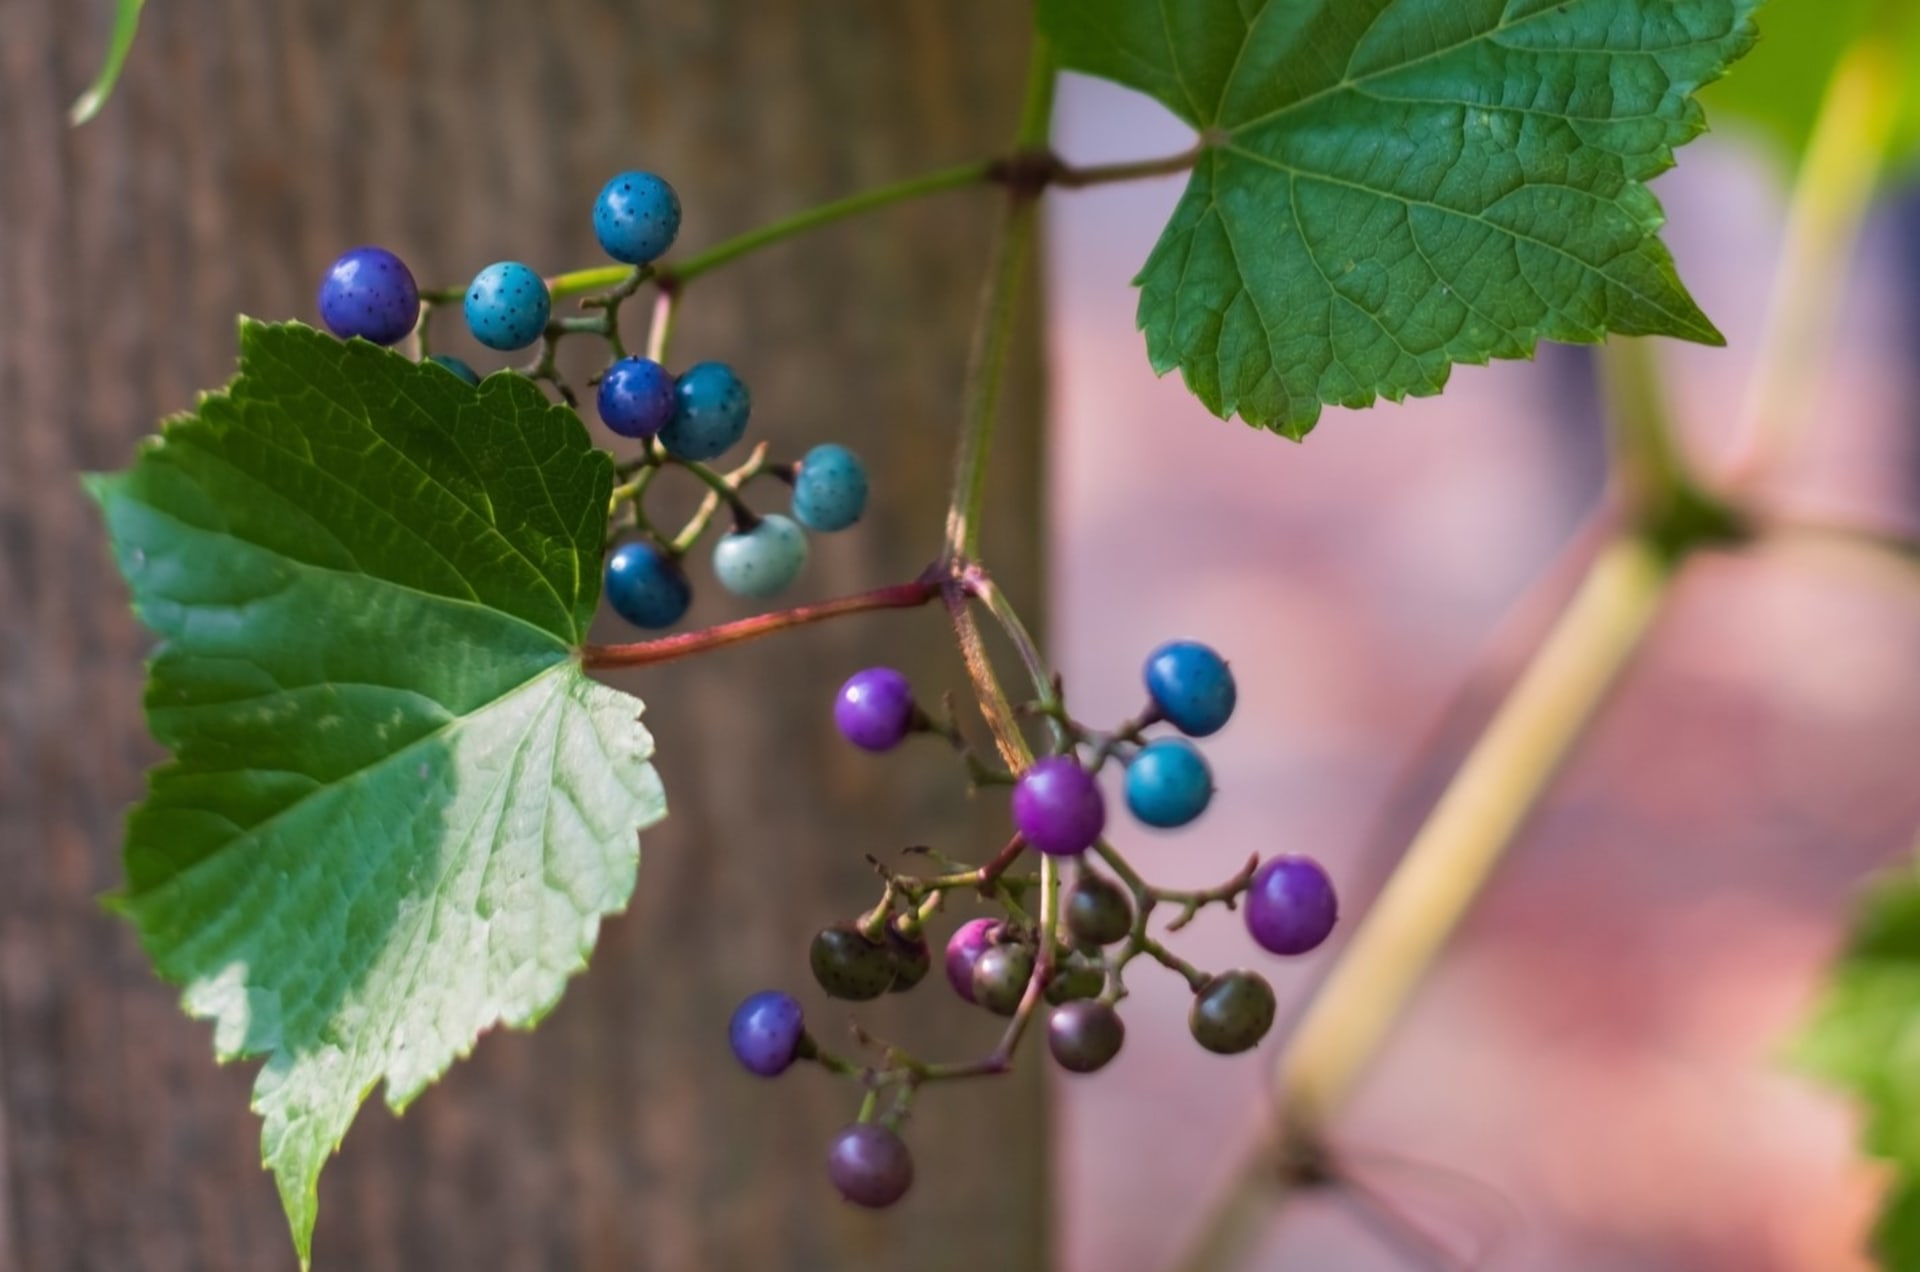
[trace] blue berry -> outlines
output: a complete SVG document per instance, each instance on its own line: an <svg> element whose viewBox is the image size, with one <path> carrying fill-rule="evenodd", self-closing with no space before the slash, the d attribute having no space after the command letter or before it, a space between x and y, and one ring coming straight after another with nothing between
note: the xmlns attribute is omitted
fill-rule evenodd
<svg viewBox="0 0 1920 1272"><path fill-rule="evenodd" d="M829 443L814 447L804 456L795 477L791 507L795 518L809 529L826 532L844 530L859 521L865 510L869 489L868 477L864 465L854 453L840 445Z"/></svg>
<svg viewBox="0 0 1920 1272"><path fill-rule="evenodd" d="M435 354L428 357L427 361L451 373L471 386L479 386L481 377L465 360L449 355Z"/></svg>
<svg viewBox="0 0 1920 1272"><path fill-rule="evenodd" d="M409 334L417 323L420 305L416 282L405 264L394 253L375 246L361 246L344 253L327 270L318 289L317 306L323 322L332 333L345 340L357 336L381 345L392 345Z"/></svg>
<svg viewBox="0 0 1920 1272"><path fill-rule="evenodd" d="M618 174L604 186L595 203L593 213L594 232L601 246L611 258L632 265L647 265L664 254L673 244L682 218L679 198L669 183L650 173L631 171Z"/></svg>
<svg viewBox="0 0 1920 1272"><path fill-rule="evenodd" d="M658 436L669 453L680 459L702 461L716 458L741 440L748 424L752 404L747 388L730 367L720 362L701 362L682 373L675 385L676 399L674 414Z"/></svg>
<svg viewBox="0 0 1920 1272"><path fill-rule="evenodd" d="M1127 766L1125 778L1125 796L1128 808L1141 823L1158 828L1172 828L1189 824L1207 808L1213 792L1210 770L1197 748L1182 738L1159 739L1142 748Z"/></svg>
<svg viewBox="0 0 1920 1272"><path fill-rule="evenodd" d="M1245 921L1251 935L1266 950L1279 955L1301 955L1318 947L1330 934L1338 918L1337 896L1329 878L1320 864L1304 856L1291 855L1272 858L1260 866L1250 882L1244 905Z"/></svg>
<svg viewBox="0 0 1920 1272"><path fill-rule="evenodd" d="M856 746L869 752L885 752L900 744L915 724L916 707L911 686L903 674L891 668L875 666L855 673L841 688L834 707L835 723L842 735Z"/></svg>
<svg viewBox="0 0 1920 1272"><path fill-rule="evenodd" d="M630 356L615 361L604 373L597 390L597 409L602 420L613 432L628 438L644 439L656 436L672 416L675 406L674 379L660 364L649 359Z"/></svg>
<svg viewBox="0 0 1920 1272"><path fill-rule="evenodd" d="M540 338L550 317L551 301L545 282L531 267L512 261L491 264L475 276L465 296L464 313L470 331L480 343L495 350L510 351L525 348Z"/></svg>
<svg viewBox="0 0 1920 1272"><path fill-rule="evenodd" d="M747 531L732 531L723 536L715 548L713 558L714 571L723 587L738 596L762 599L776 595L790 585L802 570L808 555L805 533L789 518L769 513Z"/></svg>
<svg viewBox="0 0 1920 1272"><path fill-rule="evenodd" d="M1012 797L1012 820L1030 846L1050 856L1068 856L1080 854L1097 842L1105 826L1105 803L1095 779L1071 755L1054 755L1037 760L1018 779Z"/></svg>
<svg viewBox="0 0 1920 1272"><path fill-rule="evenodd" d="M1238 694L1229 666L1209 647L1192 641L1175 641L1161 646L1149 656L1143 673L1148 693L1163 717L1189 736L1207 736L1221 729L1232 715Z"/></svg>
<svg viewBox="0 0 1920 1272"><path fill-rule="evenodd" d="M605 569L605 591L609 604L622 618L638 627L654 629L670 627L682 618L690 605L692 596L690 584L677 562L655 545L644 540L631 540L618 546L608 557Z"/></svg>
<svg viewBox="0 0 1920 1272"><path fill-rule="evenodd" d="M768 990L754 994L743 1001L732 1015L728 1038L734 1055L746 1070L763 1077L775 1077L788 1069L797 1057L805 1031L801 1006L794 998L783 992Z"/></svg>

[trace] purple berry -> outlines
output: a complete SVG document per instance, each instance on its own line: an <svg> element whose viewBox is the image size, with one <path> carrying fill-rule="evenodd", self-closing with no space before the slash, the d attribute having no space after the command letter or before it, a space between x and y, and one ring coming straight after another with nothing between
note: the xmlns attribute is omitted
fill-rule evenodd
<svg viewBox="0 0 1920 1272"><path fill-rule="evenodd" d="M884 752L898 745L912 729L917 713L910 684L902 673L887 667L871 667L856 673L843 684L835 703L834 716L838 730L856 746L869 752Z"/></svg>
<svg viewBox="0 0 1920 1272"><path fill-rule="evenodd" d="M997 942L1001 926L997 919L979 918L970 921L957 930L948 942L945 953L945 968L947 977L956 994L969 1003L974 1003L973 972L980 955Z"/></svg>
<svg viewBox="0 0 1920 1272"><path fill-rule="evenodd" d="M762 1077L774 1077L785 1071L796 1059L804 1033L802 1006L792 997L780 991L768 990L754 994L743 1001L732 1015L729 1033L732 1051L744 1068Z"/></svg>
<svg viewBox="0 0 1920 1272"><path fill-rule="evenodd" d="M893 1205L909 1191L914 1177L912 1158L905 1144L896 1133L875 1123L854 1123L837 1133L830 1145L828 1157L828 1176L845 1201L868 1208L881 1209Z"/></svg>
<svg viewBox="0 0 1920 1272"><path fill-rule="evenodd" d="M1337 921L1337 897L1329 877L1318 863L1302 855L1278 856L1262 864L1250 882L1244 910L1246 924L1255 941L1266 950L1279 955L1299 955L1315 949L1327 938Z"/></svg>
<svg viewBox="0 0 1920 1272"><path fill-rule="evenodd" d="M1095 779L1072 756L1060 755L1039 759L1019 777L1012 799L1013 823L1031 846L1050 856L1078 855L1097 842L1105 826L1105 803Z"/></svg>
<svg viewBox="0 0 1920 1272"><path fill-rule="evenodd" d="M394 253L375 246L361 246L346 252L330 265L318 289L317 306L324 325L337 336L345 340L357 336L381 345L390 345L407 336L417 323L420 305L416 282L405 264Z"/></svg>

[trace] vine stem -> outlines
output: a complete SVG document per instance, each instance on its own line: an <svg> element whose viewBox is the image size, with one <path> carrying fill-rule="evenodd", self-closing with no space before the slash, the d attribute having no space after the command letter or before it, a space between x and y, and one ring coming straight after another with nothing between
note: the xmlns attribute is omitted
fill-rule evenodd
<svg viewBox="0 0 1920 1272"><path fill-rule="evenodd" d="M776 611L656 640L612 645L585 644L579 653L582 666L590 670L639 667L671 661L754 640L771 634L863 612L921 607L943 594L942 584L930 575L912 581L825 601Z"/></svg>

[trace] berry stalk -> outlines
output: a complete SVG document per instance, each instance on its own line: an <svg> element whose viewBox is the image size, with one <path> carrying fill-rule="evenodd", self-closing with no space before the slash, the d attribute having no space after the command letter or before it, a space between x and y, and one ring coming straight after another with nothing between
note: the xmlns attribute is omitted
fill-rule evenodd
<svg viewBox="0 0 1920 1272"><path fill-rule="evenodd" d="M924 577L907 583L897 584L830 600L767 613L695 631L649 641L607 645L586 644L580 650L581 665L589 670L627 668L652 665L697 655L780 632L858 613L892 609L918 608L942 595L941 585Z"/></svg>

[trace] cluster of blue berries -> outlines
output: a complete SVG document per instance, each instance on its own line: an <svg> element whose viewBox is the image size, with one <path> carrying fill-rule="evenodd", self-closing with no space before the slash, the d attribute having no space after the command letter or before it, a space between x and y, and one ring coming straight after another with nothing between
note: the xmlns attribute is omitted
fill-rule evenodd
<svg viewBox="0 0 1920 1272"><path fill-rule="evenodd" d="M702 465L727 453L745 438L753 408L749 388L732 367L720 361L700 361L676 375L651 358L622 355L598 379L595 402L601 421L618 437L644 444L639 466ZM843 445L814 446L798 463L768 465L763 471L792 484L791 515L752 513L737 496L732 500L733 524L713 548L713 572L724 590L743 597L766 600L785 590L801 574L808 556L806 531L833 532L852 527L864 514L870 486L863 462ZM363 245L332 263L319 288L318 307L323 323L337 335L391 346L406 337L419 323L423 297L401 258L383 248ZM694 591L681 563L688 544L652 533L638 516L639 533L614 546L605 563L604 588L611 609L636 627L658 631L679 623L691 605ZM673 246L681 223L681 203L671 184L648 172L624 172L608 181L593 204L593 229L602 248L612 259L646 272ZM548 334L553 300L546 281L526 264L505 260L485 267L471 282L462 301L467 326L478 343L500 352L528 348ZM428 359L472 386L481 378L464 359L437 353ZM616 304L623 292L601 302Z"/></svg>
<svg viewBox="0 0 1920 1272"><path fill-rule="evenodd" d="M1059 710L1048 711L1063 738L1060 750L1006 775L1015 840L993 866L955 877L990 899L1006 897L1006 864L1026 848L1070 862L1075 875L1060 897L1058 931L1039 932L1024 907L1009 903L1003 916L975 918L961 925L945 944L943 967L950 988L963 1001L1008 1018L1046 1004L1046 1044L1056 1064L1070 1073L1094 1073L1121 1052L1126 1030L1115 1005L1126 993L1121 972L1136 955L1147 953L1185 976L1194 995L1187 1025L1198 1045L1217 1054L1237 1054L1256 1046L1271 1029L1277 1008L1273 988L1260 973L1244 969L1209 975L1180 960L1147 933L1149 914L1159 904L1179 904L1178 928L1206 903L1241 904L1246 928L1256 944L1275 955L1304 955L1325 941L1338 919L1336 893L1325 871L1308 857L1287 854L1252 862L1227 885L1201 893L1172 892L1145 883L1106 842L1108 806L1097 776L1109 758L1124 761L1123 798L1135 821L1154 830L1186 826L1202 816L1213 796L1212 772L1192 740L1217 733L1233 715L1238 693L1230 669L1214 649L1178 640L1155 649L1144 665L1147 708L1110 734L1090 731ZM932 954L922 925L944 902L943 887L915 888L891 873L887 898L859 922L834 924L815 935L808 960L818 986L833 999L865 1001L911 989L929 974ZM866 752L888 752L916 733L937 735L964 747L956 728L921 707L906 676L888 667L869 667L846 680L834 704L834 721L844 739ZM914 1167L895 1118L857 1122L839 1132L829 1154L829 1175L845 1199L865 1206L889 1206L910 1188ZM801 1005L789 994L767 990L745 1000L732 1019L731 1048L747 1070L768 1077L821 1052L805 1028ZM1088 864L1095 848L1117 870L1109 874ZM1147 738L1147 729L1169 724L1182 736Z"/></svg>

